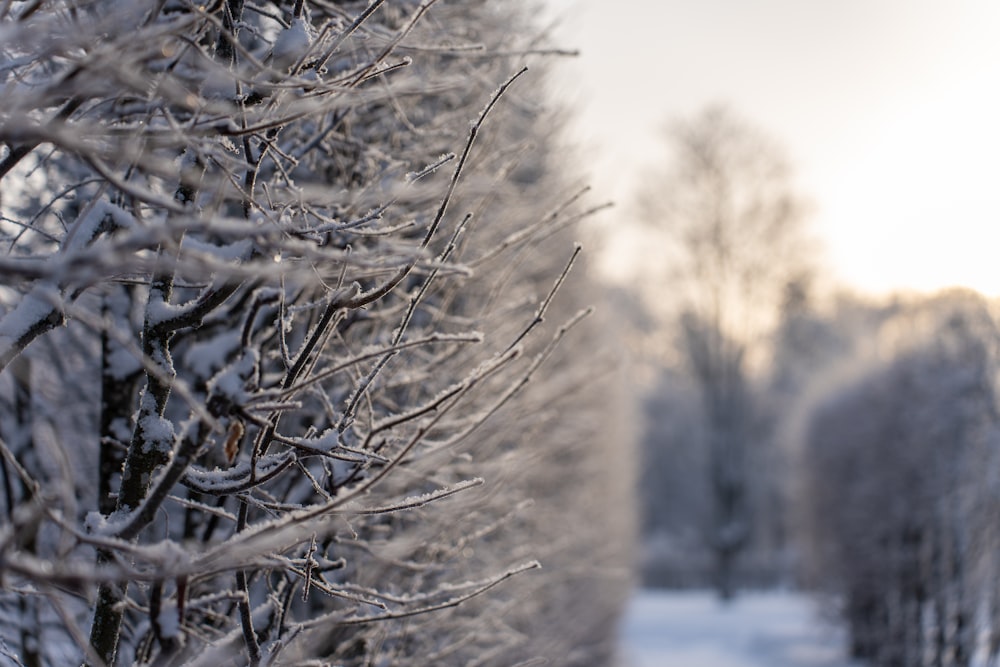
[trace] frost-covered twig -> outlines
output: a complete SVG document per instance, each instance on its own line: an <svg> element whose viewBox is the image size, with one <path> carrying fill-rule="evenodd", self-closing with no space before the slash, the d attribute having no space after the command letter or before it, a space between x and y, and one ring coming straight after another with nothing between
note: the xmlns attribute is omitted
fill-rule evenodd
<svg viewBox="0 0 1000 667"><path fill-rule="evenodd" d="M538 307L533 318L526 328L509 344L508 349L512 349L516 346L538 325L544 321L544 315L556 294L568 275L582 248L579 244L577 244L570 258L562 272L558 276L553 286Z"/></svg>
<svg viewBox="0 0 1000 667"><path fill-rule="evenodd" d="M412 609L408 609L367 616L358 616L343 618L338 618L336 622L341 625L350 625L376 622L394 619L400 619L442 610L462 604L484 593L507 580L522 573L542 567L538 561L532 561L527 563L513 567L501 574L488 580L480 582L471 582L459 585L451 585L449 589L471 588L471 590L439 602ZM301 624L303 628L317 627L329 621L329 618L320 617Z"/></svg>

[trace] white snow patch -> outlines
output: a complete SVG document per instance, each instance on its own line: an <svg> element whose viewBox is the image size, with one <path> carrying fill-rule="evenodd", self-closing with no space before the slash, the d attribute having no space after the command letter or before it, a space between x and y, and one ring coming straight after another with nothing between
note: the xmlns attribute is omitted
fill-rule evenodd
<svg viewBox="0 0 1000 667"><path fill-rule="evenodd" d="M91 511L86 514L84 521L84 528L89 534L96 535L113 535L125 525L128 519L130 510L126 507L121 510L117 510L106 517L98 511Z"/></svg>
<svg viewBox="0 0 1000 667"><path fill-rule="evenodd" d="M339 445L340 441L340 435L336 428L331 428L324 431L318 438L310 438L301 440L303 444L314 449L322 451L331 451Z"/></svg>
<svg viewBox="0 0 1000 667"><path fill-rule="evenodd" d="M283 68L293 65L303 54L307 53L313 42L313 36L311 27L304 18L301 17L293 20L290 26L279 34L272 47L272 55L276 66Z"/></svg>
<svg viewBox="0 0 1000 667"><path fill-rule="evenodd" d="M148 323L154 326L175 318L179 315L184 312L183 307L175 304L171 304L162 299L150 299L148 303L145 316Z"/></svg>
<svg viewBox="0 0 1000 667"><path fill-rule="evenodd" d="M622 657L621 664L625 667L686 667L697 666L726 667L856 667L845 655L843 631L820 618L814 602L806 595L786 591L742 594L729 604L721 603L713 592L640 591L630 600L621 627Z"/></svg>
<svg viewBox="0 0 1000 667"><path fill-rule="evenodd" d="M78 250L91 244L96 238L105 220L109 220L114 228L130 229L137 226L134 217L123 209L109 202L101 200L95 203L86 214L80 217L69 233L63 245L63 251Z"/></svg>
<svg viewBox="0 0 1000 667"><path fill-rule="evenodd" d="M14 344L33 328L37 326L51 315L54 309L52 304L59 302L59 292L50 284L41 284L35 286L30 292L24 295L13 309L5 314L0 321L0 351Z"/></svg>
<svg viewBox="0 0 1000 667"><path fill-rule="evenodd" d="M98 511L91 511L87 513L84 522L84 527L87 532L91 534L101 534L105 532L107 524L107 518Z"/></svg>
<svg viewBox="0 0 1000 667"><path fill-rule="evenodd" d="M258 362L257 350L246 349L239 359L217 373L209 382L207 387L210 395L216 395L226 398L231 404L240 405L247 401L247 381L254 376Z"/></svg>
<svg viewBox="0 0 1000 667"><path fill-rule="evenodd" d="M140 421L139 425L143 438L143 447L144 451L156 450L168 454L172 449L174 438L173 422L154 414L143 417Z"/></svg>

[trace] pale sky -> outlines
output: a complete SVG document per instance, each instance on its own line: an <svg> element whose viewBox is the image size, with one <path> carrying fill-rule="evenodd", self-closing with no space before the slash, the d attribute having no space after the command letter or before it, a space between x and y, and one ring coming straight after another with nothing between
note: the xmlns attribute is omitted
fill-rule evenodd
<svg viewBox="0 0 1000 667"><path fill-rule="evenodd" d="M579 110L572 135L585 146L594 188L613 197L626 209L642 174L666 160L663 128L669 119L691 115L712 103L722 102L783 144L796 170L798 188L814 202L813 229L826 248L826 263L840 282L876 293L898 288L928 290L961 284L1000 296L1000 0L628 0L546 0L565 19L559 42L582 49L582 55L563 66L557 92ZM621 267L637 244L620 243L615 254Z"/></svg>

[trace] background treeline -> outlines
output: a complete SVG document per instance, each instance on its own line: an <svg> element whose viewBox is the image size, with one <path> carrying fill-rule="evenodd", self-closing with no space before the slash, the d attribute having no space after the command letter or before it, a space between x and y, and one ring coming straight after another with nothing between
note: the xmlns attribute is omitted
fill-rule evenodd
<svg viewBox="0 0 1000 667"><path fill-rule="evenodd" d="M996 530L1000 451L1000 420L997 409L997 354L1000 349L995 307L974 294L955 292L910 305L883 326L881 348L862 371L826 392L815 402L805 427L802 486L798 495L809 550L804 559L810 581L837 596L850 633L852 654L875 665L969 665L978 654L994 665L1000 650L1000 564Z"/></svg>
<svg viewBox="0 0 1000 667"><path fill-rule="evenodd" d="M736 588L800 586L820 593L831 613L846 622L851 654L866 664L891 666L980 664L973 657L994 665L1000 651L1000 564L996 524L1000 466L1000 417L997 400L1000 341L996 304L975 293L958 289L926 297L909 295L879 301L843 295L816 304L793 289L772 339L772 353L752 383L757 428L748 432L747 504L748 540L735 568ZM714 583L711 532L712 488L704 483L707 464L703 415L698 393L681 371L667 370L648 403L643 476L643 575L653 586L701 586Z"/></svg>
<svg viewBox="0 0 1000 667"><path fill-rule="evenodd" d="M727 108L716 106L669 126L670 160L639 192L638 209L658 252L650 256L638 298L628 303L637 326L636 349L659 370L642 380L647 391L641 489L643 501L641 567L647 585L673 587L714 586L724 600L746 587L803 586L821 592L848 627L852 655L876 666L970 665L976 655L993 665L1000 657L1000 561L996 530L1000 479L1000 417L998 413L998 304L959 288L932 296L858 297L827 282L821 256L803 224L810 205L796 192L787 160L772 140Z"/></svg>
<svg viewBox="0 0 1000 667"><path fill-rule="evenodd" d="M560 120L543 93L548 47L519 3L425 1L151 2L0 2L0 576L0 660L30 666L75 664L604 665L612 658L616 616L626 591L631 533L628 435L619 426L620 383L610 322L590 310L599 297L575 245L577 223L598 207L568 172L551 130Z"/></svg>

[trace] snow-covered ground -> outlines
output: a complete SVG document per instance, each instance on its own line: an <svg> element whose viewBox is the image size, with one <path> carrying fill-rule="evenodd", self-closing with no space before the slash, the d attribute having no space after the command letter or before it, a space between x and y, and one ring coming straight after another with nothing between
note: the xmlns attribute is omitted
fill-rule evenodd
<svg viewBox="0 0 1000 667"><path fill-rule="evenodd" d="M808 596L787 592L752 593L741 595L728 605L721 604L711 592L640 591L634 595L627 609L622 628L622 667L855 667L845 656L843 633L819 615L815 604Z"/></svg>

